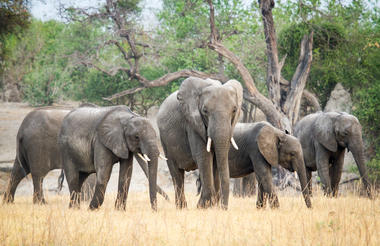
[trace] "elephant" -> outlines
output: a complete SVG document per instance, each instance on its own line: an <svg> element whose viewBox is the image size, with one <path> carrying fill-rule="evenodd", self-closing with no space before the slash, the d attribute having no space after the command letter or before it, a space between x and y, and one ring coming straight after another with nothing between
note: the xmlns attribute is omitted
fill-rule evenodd
<svg viewBox="0 0 380 246"><path fill-rule="evenodd" d="M7 189L4 195L3 201L6 203L10 203L14 202L14 194L19 183L27 174L31 173L34 188L33 203L42 204L46 203L43 194L42 184L44 178L49 171L62 168L57 142L58 134L63 118L71 111L67 109L54 109L50 107L37 109L27 114L22 123L18 131L17 138L16 156Z"/></svg>
<svg viewBox="0 0 380 246"><path fill-rule="evenodd" d="M300 141L302 145L310 194L312 193L311 171L317 171L321 181L325 195L330 196L337 197L340 180L344 163L344 157L346 148L351 151L358 167L363 184L369 197L372 197L371 192L371 187L366 168L364 158L364 150L362 138L361 125L356 117L347 113L341 112L318 112L306 116L295 125L294 134Z"/></svg>
<svg viewBox="0 0 380 246"><path fill-rule="evenodd" d="M231 143L237 148L232 136L233 129L239 118L242 101L242 86L237 80L230 80L224 84L215 80L190 77L183 81L178 90L166 98L162 104L157 115L157 121L161 141L165 154L168 159L167 163L173 182L175 190L175 199L177 208L183 208L187 207L184 191L184 171L190 171L199 168L200 178L204 185L197 207L206 208L217 205L221 202L221 208L228 209L229 188L228 151Z"/></svg>
<svg viewBox="0 0 380 246"><path fill-rule="evenodd" d="M17 148L16 155L9 183L3 199L4 203L10 203L14 201L14 195L19 183L27 174L31 173L34 189L33 202L39 204L45 204L46 200L44 199L42 186L44 178L48 172L54 169L61 169L62 165L58 145L58 134L64 117L69 113L71 109L63 109L48 107L37 109L29 113L24 119L18 131L17 138ZM136 156L143 171L147 176L148 169L147 165L142 161L140 157ZM167 194L158 186L157 191L167 199ZM62 187L64 175L62 170L58 185ZM81 106L88 106L91 104L82 104Z"/></svg>
<svg viewBox="0 0 380 246"><path fill-rule="evenodd" d="M230 148L228 161L231 178L236 178L245 177L251 173L255 173L258 184L258 193L256 205L257 208L262 208L266 206L266 201L269 197L270 208L279 208L279 203L278 198L272 186L272 167L276 167L280 166L292 172L296 172L299 178L300 183L305 203L308 208L312 207L308 189L305 166L303 156L302 148L298 139L274 127L267 122L259 122L255 123L238 123L235 127L233 136L239 149Z"/></svg>
<svg viewBox="0 0 380 246"><path fill-rule="evenodd" d="M126 106L111 106L109 107L81 107L73 110L64 118L58 139L58 143L62 158L62 162L69 188L70 194L70 200L69 207L79 208L80 204L79 194L83 182L89 174L96 173L96 182L94 195L88 208L92 210L99 208L103 203L105 190L110 177L113 164L119 162L120 166L117 199L116 197L115 208L125 210L127 197L132 173L132 165L133 155L135 154L138 160L147 162L149 167L148 171L149 191L151 207L153 210L157 210L157 200L156 196L158 157L164 158L159 151L156 139L156 133L148 119L144 118L133 112Z"/></svg>
<svg viewBox="0 0 380 246"><path fill-rule="evenodd" d="M253 197L256 193L256 177L254 173L253 173L251 174L250 174L241 178L234 179L233 191L233 195L237 197Z"/></svg>

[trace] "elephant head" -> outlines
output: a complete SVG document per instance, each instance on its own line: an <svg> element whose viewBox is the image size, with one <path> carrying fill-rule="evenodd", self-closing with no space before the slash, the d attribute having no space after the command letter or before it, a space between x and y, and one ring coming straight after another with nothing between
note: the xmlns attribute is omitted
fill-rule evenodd
<svg viewBox="0 0 380 246"><path fill-rule="evenodd" d="M237 148L232 136L234 127L238 120L241 108L242 100L242 86L237 80L231 80L222 85L219 81L208 79L206 80L190 77L182 83L177 95L177 98L180 104L180 108L186 120L190 126L203 141L208 152L210 152L212 147L216 158L218 170L221 179L222 189L222 205L227 207L228 201L229 180L228 161L228 152L230 145L230 141Z"/></svg>
<svg viewBox="0 0 380 246"><path fill-rule="evenodd" d="M112 110L105 115L97 127L97 131L98 137L102 143L118 157L122 159L128 159L132 153L136 153L144 160L148 162L149 166L149 177L148 175L150 193L150 197L152 208L156 209L156 190L157 176L158 158L160 154L156 140L156 133L152 126L148 120L133 113L126 107L117 107L116 109Z"/></svg>
<svg viewBox="0 0 380 246"><path fill-rule="evenodd" d="M306 205L310 208L311 204L307 183L306 172L305 164L304 163L302 147L298 139L279 130L273 127L269 125L262 127L257 137L257 142L259 150L262 155L267 162L272 166L276 167L279 165L288 170L292 172L294 171L297 172L299 178L302 191Z"/></svg>
<svg viewBox="0 0 380 246"><path fill-rule="evenodd" d="M345 113L327 112L329 113L321 113L315 122L312 128L312 134L315 139L328 150L335 153L340 148L348 148L352 153L359 170L362 180L367 192L367 195L371 197L371 190L364 159L364 149L362 137L362 131L361 126L358 120L355 116Z"/></svg>

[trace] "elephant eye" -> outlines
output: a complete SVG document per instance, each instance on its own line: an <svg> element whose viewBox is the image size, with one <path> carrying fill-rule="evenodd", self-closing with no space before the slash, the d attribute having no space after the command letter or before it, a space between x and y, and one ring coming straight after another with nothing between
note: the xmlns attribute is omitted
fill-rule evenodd
<svg viewBox="0 0 380 246"><path fill-rule="evenodd" d="M204 108L202 110L203 114L207 115L208 113L208 111L206 107L202 107Z"/></svg>
<svg viewBox="0 0 380 246"><path fill-rule="evenodd" d="M139 140L139 136L137 135L135 135L135 140Z"/></svg>

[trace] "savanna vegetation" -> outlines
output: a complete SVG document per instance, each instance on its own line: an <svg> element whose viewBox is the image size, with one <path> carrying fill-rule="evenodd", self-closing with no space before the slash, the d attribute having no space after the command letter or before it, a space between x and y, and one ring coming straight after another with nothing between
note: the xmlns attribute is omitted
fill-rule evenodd
<svg viewBox="0 0 380 246"><path fill-rule="evenodd" d="M336 199L325 198L320 192L313 197L313 209L307 209L302 200L301 196L292 197L291 195L280 196L281 208L273 210L269 209L259 210L254 207L255 198L230 198L230 203L228 211L214 208L205 210L196 209L197 197L193 195L188 196L189 208L184 210L176 210L174 202L166 202L160 198L158 202L158 212L152 212L148 202L148 194L139 192L129 194L126 211L118 211L114 209L114 197L108 196L98 212L89 211L84 204L80 210L67 209L68 196L61 196L49 197L49 204L42 206L30 205L30 197L19 198L15 204L2 206L0 210L0 245L379 245L380 236L379 231L379 200L370 200L366 198L360 198L356 193ZM175 194L169 194L172 198Z"/></svg>

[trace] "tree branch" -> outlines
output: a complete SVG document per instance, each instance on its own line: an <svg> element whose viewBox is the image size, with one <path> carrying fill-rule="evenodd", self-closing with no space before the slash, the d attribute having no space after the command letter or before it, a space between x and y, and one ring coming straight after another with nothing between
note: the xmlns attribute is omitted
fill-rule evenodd
<svg viewBox="0 0 380 246"><path fill-rule="evenodd" d="M284 112L288 115L294 125L298 118L299 108L303 91L304 90L309 73L311 65L312 59L312 51L313 35L313 31L308 35L304 35L301 44L301 48L299 60L299 63L294 74L292 79L290 83L290 90L288 94L285 102L282 107Z"/></svg>
<svg viewBox="0 0 380 246"><path fill-rule="evenodd" d="M267 72L267 81L268 95L272 102L276 105L280 105L281 98L280 77L280 65L278 59L277 44L276 35L272 13L271 9L275 6L274 0L260 0L260 6L264 27L264 31L266 40L267 48L268 63Z"/></svg>
<svg viewBox="0 0 380 246"><path fill-rule="evenodd" d="M126 90L115 94L109 97L103 99L108 101L113 100L120 97L138 92L146 88L158 87L166 85L171 82L177 79L192 76L202 78L204 79L209 78L220 80L222 79L220 75L218 73L217 75L213 74L208 74L203 72L192 70L180 70L182 71L172 72L174 73L169 73L157 79L150 81L144 79L144 83L142 83L142 86L135 88Z"/></svg>
<svg viewBox="0 0 380 246"><path fill-rule="evenodd" d="M214 7L212 1L208 0L208 3L210 7L210 29L211 33L210 40L208 44L210 48L228 59L234 65L241 75L245 85L248 91L249 92L245 91L244 96L245 99L260 108L267 117L267 120L276 127L283 129L287 129L290 133L291 127L286 119L286 116L280 113L272 102L258 91L254 83L254 81L248 70L237 56L232 52L226 48L223 44L219 42L217 34L218 32L215 26L214 11Z"/></svg>

